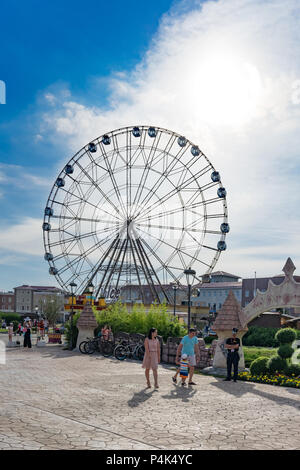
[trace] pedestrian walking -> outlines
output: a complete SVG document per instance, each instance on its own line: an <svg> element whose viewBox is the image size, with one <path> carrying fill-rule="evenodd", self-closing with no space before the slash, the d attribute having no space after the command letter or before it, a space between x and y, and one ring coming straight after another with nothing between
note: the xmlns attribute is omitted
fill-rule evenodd
<svg viewBox="0 0 300 470"><path fill-rule="evenodd" d="M25 328L24 326L23 331L25 331L24 336L24 341L23 345L25 349L25 347L31 348L32 347L31 340L31 324L32 323L28 322L25 324Z"/></svg>
<svg viewBox="0 0 300 470"><path fill-rule="evenodd" d="M144 342L145 352L142 366L145 370L145 375L147 383L147 388L151 388L150 377L150 369L152 369L154 378L154 384L155 388L159 388L158 381L158 365L160 362L160 344L157 338L157 329L152 327L149 331L148 335Z"/></svg>
<svg viewBox="0 0 300 470"><path fill-rule="evenodd" d="M194 368L196 364L200 359L200 355L199 351L198 340L196 336L196 328L190 328L188 335L184 336L181 341L177 349L176 357L175 361L177 365L179 362L179 356L186 354L188 358L189 370L189 380L188 385L197 385L192 380L194 372ZM177 384L177 376L180 371L180 366L176 373L172 378L173 382Z"/></svg>
<svg viewBox="0 0 300 470"><path fill-rule="evenodd" d="M240 357L239 355L240 339L236 337L238 330L237 328L233 328L232 331L232 336L226 340L226 344L224 346L227 351L227 376L225 380L226 381L230 381L232 377L231 372L232 374L232 364L234 369L234 373L233 378L235 383L237 381L238 373L238 364Z"/></svg>

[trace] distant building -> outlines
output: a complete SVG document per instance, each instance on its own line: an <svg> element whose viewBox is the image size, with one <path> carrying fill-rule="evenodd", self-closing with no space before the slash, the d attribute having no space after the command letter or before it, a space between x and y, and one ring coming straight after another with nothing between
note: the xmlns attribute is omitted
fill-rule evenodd
<svg viewBox="0 0 300 470"><path fill-rule="evenodd" d="M210 282L214 283L217 282L239 282L241 278L238 276L233 274L227 273L223 271L217 271L215 272L210 274ZM205 276L206 275L200 277L202 277L202 281Z"/></svg>
<svg viewBox="0 0 300 470"><path fill-rule="evenodd" d="M64 306L66 293L60 289L55 287L41 286L36 286L22 285L14 288L15 296L15 311L20 314L25 315L36 316L38 311L41 315L43 312L43 302L45 302L46 298L54 295L58 296L61 301L62 308L61 311L62 317L64 313Z"/></svg>
<svg viewBox="0 0 300 470"><path fill-rule="evenodd" d="M192 295L191 302L192 306L196 306L209 307L210 310L217 313L222 307L231 289L239 303L241 303L242 295L242 283L239 276L231 274L222 271L218 271L210 274L210 282L204 282L194 285L192 289ZM208 278L206 276L202 276L203 280Z"/></svg>
<svg viewBox="0 0 300 470"><path fill-rule="evenodd" d="M143 303L142 297L146 306L152 303L157 302L157 299L149 285L144 285L140 286L135 284L132 284L121 287L120 300L125 303ZM174 296L173 284L163 284L160 286L155 284L155 288L158 293L159 298L161 303L165 300L165 296L162 290L163 289L167 296L170 301L170 304L174 304L175 294ZM176 305L181 305L183 300L187 297L187 288L181 285L176 292Z"/></svg>
<svg viewBox="0 0 300 470"><path fill-rule="evenodd" d="M7 291L0 291L0 311L3 312L15 312L15 296L13 292L11 291L5 292Z"/></svg>

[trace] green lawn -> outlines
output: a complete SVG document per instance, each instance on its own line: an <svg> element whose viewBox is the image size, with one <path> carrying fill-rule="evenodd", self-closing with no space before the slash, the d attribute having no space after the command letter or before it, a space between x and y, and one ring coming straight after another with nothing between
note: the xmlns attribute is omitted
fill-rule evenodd
<svg viewBox="0 0 300 470"><path fill-rule="evenodd" d="M261 347L247 346L243 346L244 355L245 359L245 367L249 367L252 361L253 361L257 358L262 356L265 357L270 357L277 354L277 348Z"/></svg>

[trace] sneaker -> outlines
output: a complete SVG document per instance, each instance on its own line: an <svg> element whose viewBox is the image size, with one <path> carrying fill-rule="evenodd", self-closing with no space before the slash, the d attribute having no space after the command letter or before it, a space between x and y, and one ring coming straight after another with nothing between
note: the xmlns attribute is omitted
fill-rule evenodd
<svg viewBox="0 0 300 470"><path fill-rule="evenodd" d="M177 383L177 378L173 376L172 379L173 383Z"/></svg>
<svg viewBox="0 0 300 470"><path fill-rule="evenodd" d="M182 382L181 385L184 386L187 384L184 382Z"/></svg>
<svg viewBox="0 0 300 470"><path fill-rule="evenodd" d="M231 379L227 378L225 379L223 380L225 381L231 381Z"/></svg>
<svg viewBox="0 0 300 470"><path fill-rule="evenodd" d="M189 382L188 385L197 385L197 384L193 382Z"/></svg>

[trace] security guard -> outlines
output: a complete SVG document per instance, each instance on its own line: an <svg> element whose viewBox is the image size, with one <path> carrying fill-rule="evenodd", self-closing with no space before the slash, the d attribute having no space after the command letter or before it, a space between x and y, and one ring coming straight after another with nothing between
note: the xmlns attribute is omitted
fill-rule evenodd
<svg viewBox="0 0 300 470"><path fill-rule="evenodd" d="M238 351L239 351L240 343L240 339L236 337L238 330L237 328L233 328L232 333L232 337L227 339L226 342L225 346L224 346L227 351L227 377L224 381L229 381L231 380L231 376L232 364L234 368L234 374L233 378L235 383L237 381L238 371L238 364L240 357Z"/></svg>

